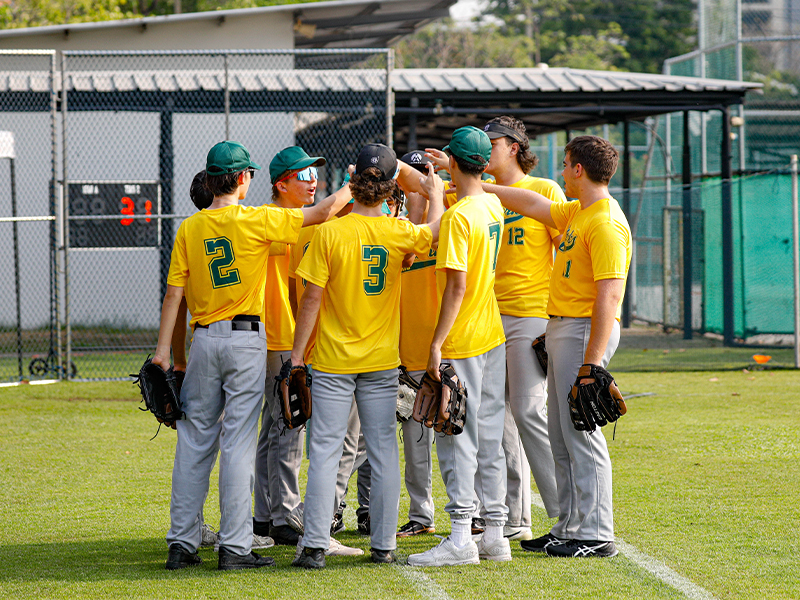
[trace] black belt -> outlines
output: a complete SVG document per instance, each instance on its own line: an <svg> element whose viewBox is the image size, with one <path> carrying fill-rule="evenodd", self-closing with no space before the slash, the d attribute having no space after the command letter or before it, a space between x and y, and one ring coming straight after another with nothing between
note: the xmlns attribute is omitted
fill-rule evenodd
<svg viewBox="0 0 800 600"><path fill-rule="evenodd" d="M260 317L252 315L236 315L231 321L231 326L233 331L259 331ZM200 328L208 329L209 325L203 325L197 322L194 327L195 329Z"/></svg>

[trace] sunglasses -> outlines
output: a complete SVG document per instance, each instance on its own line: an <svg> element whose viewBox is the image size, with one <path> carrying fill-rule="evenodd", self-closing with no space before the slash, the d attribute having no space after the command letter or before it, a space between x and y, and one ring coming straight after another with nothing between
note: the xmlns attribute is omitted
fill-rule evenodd
<svg viewBox="0 0 800 600"><path fill-rule="evenodd" d="M254 179L254 178L256 171L255 169L247 169L246 172L248 172L250 174L251 180Z"/></svg>
<svg viewBox="0 0 800 600"><path fill-rule="evenodd" d="M316 167L312 166L295 173L290 173L279 179L276 183L290 179L292 176L296 176L297 180L303 182L309 182L318 179L318 171Z"/></svg>

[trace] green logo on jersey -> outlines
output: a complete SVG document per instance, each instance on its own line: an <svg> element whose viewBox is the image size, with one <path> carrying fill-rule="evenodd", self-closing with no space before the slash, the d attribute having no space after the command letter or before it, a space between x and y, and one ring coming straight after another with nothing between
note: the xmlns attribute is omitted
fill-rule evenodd
<svg viewBox="0 0 800 600"><path fill-rule="evenodd" d="M570 228L568 227L565 233L562 241L558 248L560 252L566 252L570 250L574 247L576 240L576 234L572 232Z"/></svg>
<svg viewBox="0 0 800 600"><path fill-rule="evenodd" d="M378 245L362 245L362 261L369 263L367 270L368 278L363 280L363 286L365 293L369 296L381 294L384 290L386 283L386 269L388 265L388 251L385 247Z"/></svg>

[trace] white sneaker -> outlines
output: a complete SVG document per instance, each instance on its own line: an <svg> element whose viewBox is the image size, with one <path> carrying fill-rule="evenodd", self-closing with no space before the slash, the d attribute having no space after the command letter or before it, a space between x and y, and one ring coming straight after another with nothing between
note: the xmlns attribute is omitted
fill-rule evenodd
<svg viewBox="0 0 800 600"><path fill-rule="evenodd" d="M290 526L293 530L302 535L304 532L303 518L304 506L302 502L286 516L286 524Z"/></svg>
<svg viewBox="0 0 800 600"><path fill-rule="evenodd" d="M330 546L325 553L326 556L359 556L365 554L362 549L346 546L337 541L335 538L331 538Z"/></svg>
<svg viewBox="0 0 800 600"><path fill-rule="evenodd" d="M265 549L273 547L275 543L272 537L266 536L260 536L253 533L252 550L261 549Z"/></svg>
<svg viewBox="0 0 800 600"><path fill-rule="evenodd" d="M201 529L201 540L200 547L210 547L214 546L218 544L219 534L214 530L208 524L204 523Z"/></svg>
<svg viewBox="0 0 800 600"><path fill-rule="evenodd" d="M485 545L483 538L477 542L478 555L480 559L496 561L511 561L512 559L509 541L507 538L503 537Z"/></svg>
<svg viewBox="0 0 800 600"><path fill-rule="evenodd" d="M413 554L408 557L408 565L413 566L448 566L472 564L479 564L478 546L472 541L468 542L467 545L460 549L456 548L449 536L444 539L435 547L423 553Z"/></svg>
<svg viewBox="0 0 800 600"><path fill-rule="evenodd" d="M504 526L503 535L506 538L510 540L532 540L533 538L532 532L530 528L522 527L518 527Z"/></svg>
<svg viewBox="0 0 800 600"><path fill-rule="evenodd" d="M338 542L335 538L331 537L329 547L325 552L325 556L359 556L364 554L364 551L358 548L350 547L344 545ZM297 543L295 558L298 558L301 554L303 550L303 539L301 534L298 540L298 545Z"/></svg>

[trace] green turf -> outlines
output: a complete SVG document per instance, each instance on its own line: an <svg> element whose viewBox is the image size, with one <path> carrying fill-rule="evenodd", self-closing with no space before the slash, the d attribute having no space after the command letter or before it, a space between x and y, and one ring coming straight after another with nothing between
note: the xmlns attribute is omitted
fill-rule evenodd
<svg viewBox="0 0 800 600"><path fill-rule="evenodd" d="M179 572L165 572L170 479L175 433L165 429L151 442L155 420L138 410L134 387L124 383L70 384L0 388L0 416L7 432L0 439L2 477L0 543L0 598L348 598L440 597L418 580L415 568L372 565L363 558L330 558L328 570L310 573L289 567L293 549L281 548L265 551L277 559L277 568L249 572L217 573L214 551L202 550L203 566ZM657 395L633 398L611 444L615 482L615 516L617 535L720 598L800 598L798 531L800 527L800 444L798 440L800 381L795 372L738 372L710 373L619 373L618 381L625 392ZM513 562L421 571L453 598L678 598L683 596L623 556L608 560L559 560L523 553L515 542ZM342 542L369 550L368 539L355 534L352 489ZM438 532L448 532L444 491L438 471L434 475ZM401 555L428 549L438 540L429 535L399 542ZM216 525L219 519L215 474L205 511L207 521ZM540 535L551 525L541 510L533 508L533 530ZM401 520L407 512L407 496L403 490Z"/></svg>

